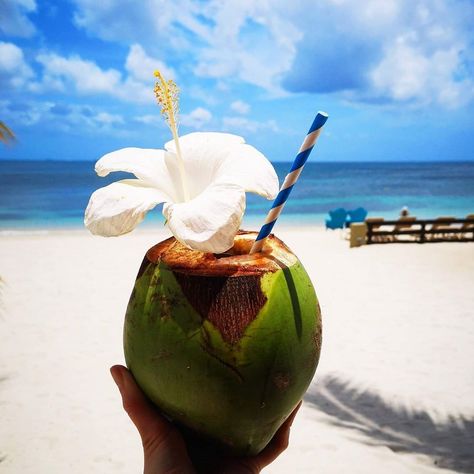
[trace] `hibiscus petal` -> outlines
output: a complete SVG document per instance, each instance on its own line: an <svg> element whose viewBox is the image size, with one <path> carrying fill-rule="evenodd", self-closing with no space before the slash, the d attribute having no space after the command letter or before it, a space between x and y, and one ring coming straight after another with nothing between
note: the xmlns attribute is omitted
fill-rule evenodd
<svg viewBox="0 0 474 474"><path fill-rule="evenodd" d="M274 199L279 191L279 184L278 177L270 161L260 152L255 148L247 144L240 144L231 150L225 160L221 165L215 177L216 181L231 182L241 185L247 192L256 193L268 199Z"/></svg>
<svg viewBox="0 0 474 474"><path fill-rule="evenodd" d="M195 132L180 137L180 144L191 198L195 197L201 193L209 184L217 181L231 183L239 185L246 191L259 194L269 199L274 198L278 192L278 178L273 167L263 154L251 146L245 143L243 138L235 135L215 132ZM177 158L175 154L176 149L174 142L170 141L165 146L165 160L171 175L175 177L178 173Z"/></svg>
<svg viewBox="0 0 474 474"><path fill-rule="evenodd" d="M206 187L214 181L219 168L234 147L244 143L244 138L230 134L214 132L195 132L180 137L179 141L186 174L186 180L189 193L191 199L197 196L204 191ZM170 172L173 176L179 176L178 163L178 159L176 155L176 149L174 141L170 141L164 145L167 152L165 155L165 160Z"/></svg>
<svg viewBox="0 0 474 474"><path fill-rule="evenodd" d="M245 141L242 137L232 134L217 132L194 132L179 137L180 147L196 154L191 156L199 156L199 159L206 159L206 157L200 156L203 150L215 149L216 154L221 153L221 151L230 146L245 143ZM165 143L165 148L167 151L176 152L175 142L172 140Z"/></svg>
<svg viewBox="0 0 474 474"><path fill-rule="evenodd" d="M227 250L233 246L233 239L239 228L245 208L245 192L240 186L227 183L214 183L193 200L183 203L174 204L166 203L163 209L163 213L167 220L167 224L175 237L184 244L193 249L207 252L220 253Z"/></svg>
<svg viewBox="0 0 474 474"><path fill-rule="evenodd" d="M98 175L102 177L106 176L111 172L121 171L132 173L139 179L148 184L164 192L174 200L177 196L174 187L174 181L175 177L170 175L164 159L164 150L135 148L130 147L118 150L107 154L98 160L95 166L95 170Z"/></svg>
<svg viewBox="0 0 474 474"><path fill-rule="evenodd" d="M132 231L144 218L147 212L152 209L158 204L162 202L169 201L170 197L161 191L147 185L142 181L133 179L116 182L97 190L92 194L85 212L84 224L94 235L109 236L116 236L125 234Z"/></svg>

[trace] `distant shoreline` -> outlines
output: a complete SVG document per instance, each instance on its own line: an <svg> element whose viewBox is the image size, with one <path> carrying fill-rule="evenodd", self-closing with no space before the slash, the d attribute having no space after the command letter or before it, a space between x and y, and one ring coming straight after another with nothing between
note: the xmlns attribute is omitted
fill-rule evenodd
<svg viewBox="0 0 474 474"><path fill-rule="evenodd" d="M352 164L379 164L386 165L409 164L419 165L428 164L474 164L474 157L473 158L463 159L416 160L412 159L386 160L379 159L371 160L348 160L344 161L334 160L325 160L316 158L310 159L308 163L315 164L333 164L337 165ZM10 162L15 163L23 162L28 163L40 163L45 162L50 163L54 162L61 163L89 163L93 164L101 157L99 156L85 160L48 158L42 159L27 158L15 159L3 157L0 156L0 163L6 163ZM292 160L269 160L274 164L292 164Z"/></svg>
<svg viewBox="0 0 474 474"><path fill-rule="evenodd" d="M0 236L15 235L39 235L89 232L85 227L81 220L65 221L58 223L45 224L44 222L35 223L31 221L23 221L23 226L20 222L14 223L4 223L0 218ZM281 215L275 226L276 233L280 229L290 230L296 228L300 229L325 228L325 219L330 216L327 214L308 214L304 215L294 214ZM147 219L136 228L132 233L146 233L166 230L164 223L164 218L160 215L155 215ZM258 230L264 222L265 214L251 214L244 216L241 227L242 229L251 230ZM410 214L422 219L431 219L443 216L449 215L456 218L463 218L470 213L474 213L474 201L471 212L461 213L433 212L429 215L413 212ZM385 213L370 213L368 217L381 217L387 220L393 220L399 217L398 212Z"/></svg>
<svg viewBox="0 0 474 474"><path fill-rule="evenodd" d="M0 237L42 235L64 235L69 234L80 235L85 234L93 236L84 226L76 225L68 226L36 227L21 228L17 227L7 228L0 227ZM275 232L278 233L279 229L287 231L294 229L304 230L309 229L324 229L324 222L310 222L292 223L287 220L283 219L275 225ZM144 234L168 232L171 233L167 228L162 225L158 225L155 222L147 224L142 224L127 235L138 234ZM243 222L241 229L246 230L258 230L261 224L263 224L263 218Z"/></svg>

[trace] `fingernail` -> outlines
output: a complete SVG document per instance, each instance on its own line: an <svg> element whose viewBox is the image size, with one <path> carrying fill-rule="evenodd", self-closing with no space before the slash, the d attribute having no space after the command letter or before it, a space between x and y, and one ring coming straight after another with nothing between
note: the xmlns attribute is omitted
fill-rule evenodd
<svg viewBox="0 0 474 474"><path fill-rule="evenodd" d="M120 367L116 366L114 366L110 368L110 372L114 381L120 390L122 390L123 384L124 384L122 371L121 371Z"/></svg>

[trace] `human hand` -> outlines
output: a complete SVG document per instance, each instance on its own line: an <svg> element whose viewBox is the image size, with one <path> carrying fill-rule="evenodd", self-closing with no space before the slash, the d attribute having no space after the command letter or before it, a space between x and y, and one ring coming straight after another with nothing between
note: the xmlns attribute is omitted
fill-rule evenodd
<svg viewBox="0 0 474 474"><path fill-rule="evenodd" d="M224 456L212 460L212 467L206 466L205 471L201 471L199 466L191 460L186 443L179 429L165 418L159 412L146 397L136 383L132 375L124 366L116 365L111 368L111 374L120 391L124 408L137 428L141 437L144 451L144 474L187 474L199 472L227 474L255 474L274 461L288 446L290 429L292 423L301 403L299 404L280 428L265 449L256 456L239 458Z"/></svg>

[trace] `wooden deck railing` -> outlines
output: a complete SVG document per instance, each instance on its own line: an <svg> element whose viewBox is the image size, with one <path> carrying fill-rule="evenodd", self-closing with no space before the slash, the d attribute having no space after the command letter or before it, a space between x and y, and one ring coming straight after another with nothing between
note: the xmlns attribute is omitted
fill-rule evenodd
<svg viewBox="0 0 474 474"><path fill-rule="evenodd" d="M452 241L461 242L474 242L474 219L454 219L443 221L436 219L417 220L412 221L390 220L365 221L367 228L366 244L395 242L406 243L412 242L423 243ZM412 239L400 239L399 236L410 236L415 237ZM394 226L388 230L386 226Z"/></svg>

